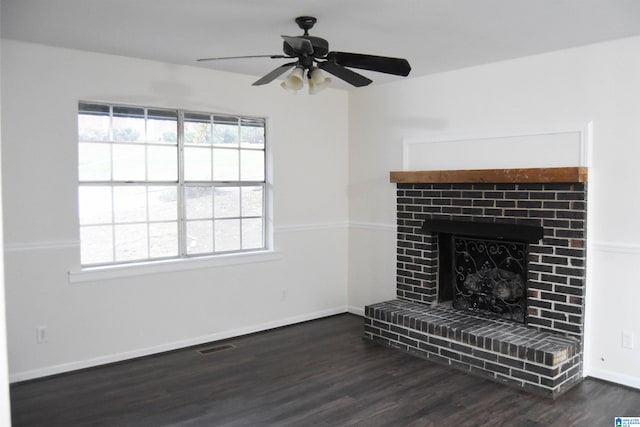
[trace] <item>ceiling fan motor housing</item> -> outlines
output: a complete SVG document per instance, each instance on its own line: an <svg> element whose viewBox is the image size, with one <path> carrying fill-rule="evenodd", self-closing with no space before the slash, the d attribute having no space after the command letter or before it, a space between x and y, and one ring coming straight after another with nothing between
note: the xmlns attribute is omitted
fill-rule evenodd
<svg viewBox="0 0 640 427"><path fill-rule="evenodd" d="M311 36L298 36L298 38L305 39L310 41L313 47L313 57L318 58L322 58L326 57L329 51L329 46L328 42L324 39L319 37ZM295 57L301 54L295 50L285 41L283 44L283 50L285 55Z"/></svg>

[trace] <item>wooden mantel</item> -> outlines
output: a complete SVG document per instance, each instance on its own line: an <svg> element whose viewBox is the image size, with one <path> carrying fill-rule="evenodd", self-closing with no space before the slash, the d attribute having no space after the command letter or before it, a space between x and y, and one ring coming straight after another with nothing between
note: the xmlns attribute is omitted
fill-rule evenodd
<svg viewBox="0 0 640 427"><path fill-rule="evenodd" d="M395 183L577 183L583 183L588 181L588 167L558 167L556 168L497 169L457 170L400 171L390 171L390 182Z"/></svg>

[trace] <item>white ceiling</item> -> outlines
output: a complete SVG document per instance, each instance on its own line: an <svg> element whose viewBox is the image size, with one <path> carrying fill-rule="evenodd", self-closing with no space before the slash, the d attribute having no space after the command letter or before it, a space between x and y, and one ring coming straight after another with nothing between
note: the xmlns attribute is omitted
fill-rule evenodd
<svg viewBox="0 0 640 427"><path fill-rule="evenodd" d="M328 39L332 50L401 57L409 60L413 70L408 78L640 34L640 0L180 0L1 0L1 37L64 47L135 57L261 76L287 61L265 58L198 63L196 58L241 55L280 54L282 47L281 35L301 35L301 31L294 22L295 16L312 15L319 19L310 34ZM364 71L376 84L404 78ZM337 87L347 88L347 84L336 84Z"/></svg>

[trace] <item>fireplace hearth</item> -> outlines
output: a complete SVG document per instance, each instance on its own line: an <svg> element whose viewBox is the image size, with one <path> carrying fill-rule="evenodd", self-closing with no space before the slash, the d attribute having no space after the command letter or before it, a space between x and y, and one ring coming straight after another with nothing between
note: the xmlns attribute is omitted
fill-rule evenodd
<svg viewBox="0 0 640 427"><path fill-rule="evenodd" d="M524 170L392 172L392 180L397 186L397 299L365 307L365 338L433 361L547 396L556 397L582 379L582 340L584 324L584 293L586 269L586 170L582 168Z"/></svg>

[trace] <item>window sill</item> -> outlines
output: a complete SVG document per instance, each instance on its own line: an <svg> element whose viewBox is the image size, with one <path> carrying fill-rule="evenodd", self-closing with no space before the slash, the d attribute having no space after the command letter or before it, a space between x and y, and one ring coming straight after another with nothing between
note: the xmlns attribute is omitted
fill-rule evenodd
<svg viewBox="0 0 640 427"><path fill-rule="evenodd" d="M279 252L269 251L258 251L260 252L240 253L192 258L186 258L119 265L87 268L68 272L68 280L70 284L98 281L153 274L165 273L217 267L273 261L280 260L282 256Z"/></svg>

